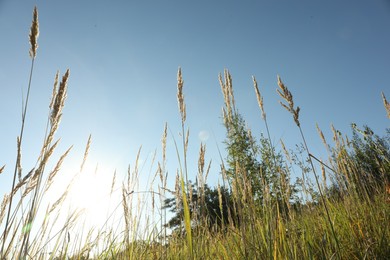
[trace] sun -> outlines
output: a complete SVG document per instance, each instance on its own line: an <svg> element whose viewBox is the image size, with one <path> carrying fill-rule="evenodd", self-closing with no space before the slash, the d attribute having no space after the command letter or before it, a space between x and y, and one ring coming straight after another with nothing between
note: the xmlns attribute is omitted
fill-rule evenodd
<svg viewBox="0 0 390 260"><path fill-rule="evenodd" d="M114 202L112 186L114 171L97 165L86 163L83 168L82 172L78 173L73 180L68 192L68 200L70 208L79 210L83 210L85 216L89 225L101 225L106 221Z"/></svg>

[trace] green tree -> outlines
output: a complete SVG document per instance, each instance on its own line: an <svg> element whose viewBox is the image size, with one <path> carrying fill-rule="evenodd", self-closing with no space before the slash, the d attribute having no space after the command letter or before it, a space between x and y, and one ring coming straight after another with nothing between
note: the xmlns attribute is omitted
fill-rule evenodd
<svg viewBox="0 0 390 260"><path fill-rule="evenodd" d="M189 201L192 224L193 229L206 227L211 231L216 231L220 230L225 226L229 224L235 225L237 222L237 218L232 217L233 212L233 201L232 196L228 189L220 187L218 192L218 187L210 188L206 183L204 187L204 200L201 200L199 193L195 185L191 183L192 191L192 195L190 201ZM184 219L184 211L182 203L180 202L175 198L169 198L164 200L163 209L169 209L174 215L168 222L166 226L178 233L183 234L184 230L183 217Z"/></svg>

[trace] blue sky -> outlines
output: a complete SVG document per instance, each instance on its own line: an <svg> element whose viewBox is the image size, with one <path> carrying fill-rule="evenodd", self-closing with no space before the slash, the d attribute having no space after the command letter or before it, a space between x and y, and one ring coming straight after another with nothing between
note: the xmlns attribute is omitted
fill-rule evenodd
<svg viewBox="0 0 390 260"><path fill-rule="evenodd" d="M81 162L88 135L92 133L91 164L97 164L111 174L116 170L120 174L125 174L128 164L133 165L138 149L142 145L141 160L146 163L144 177L148 175L151 153L157 149L157 160L161 158L161 137L165 121L172 132L168 141L168 157L169 173L172 181L178 164L172 139L179 141L180 121L176 97L176 76L179 65L183 71L185 101L187 105L187 125L190 130L189 159L190 177L197 171L197 157L201 140L198 136L201 131L208 132L206 160L213 160L209 183L215 184L218 179L219 159L216 143L222 150L225 133L220 116L223 100L217 76L227 67L232 74L237 106L256 136L265 131L254 93L251 76L256 76L262 94L273 141L277 142L282 138L289 148L300 142L299 133L290 115L278 103L279 98L276 92L278 74L293 94L296 104L301 107L300 120L314 154L324 155L325 151L315 129L315 123L319 124L327 138L331 141L331 124L344 133L350 133L350 123L366 124L382 136L389 124L381 99L381 90L390 98L390 2L385 0L361 1L169 1L0 1L0 112L1 124L0 147L0 166L6 164L5 172L0 176L0 194L9 190L16 156L16 140L21 124L22 93L26 93L30 65L28 36L34 4L38 6L40 27L39 47L35 67L23 148L23 165L26 172L34 166L43 139L54 76L58 69L63 74L68 67L71 71L68 94L62 122L57 137L61 137L61 142L54 160L71 145L75 146L67 161L69 168Z"/></svg>

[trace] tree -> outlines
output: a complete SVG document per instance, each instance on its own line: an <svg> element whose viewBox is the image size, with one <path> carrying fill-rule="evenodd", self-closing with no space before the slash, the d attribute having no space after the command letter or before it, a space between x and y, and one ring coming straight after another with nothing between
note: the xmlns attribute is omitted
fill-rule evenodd
<svg viewBox="0 0 390 260"><path fill-rule="evenodd" d="M218 192L218 187L210 188L206 183L204 187L204 200L201 200L198 190L193 184L191 184L192 194L189 201L192 224L193 229L208 227L206 228L210 231L220 231L225 225L238 223L229 215L233 213L233 202L231 194L226 188L220 187ZM179 234L183 234L184 230L183 226L184 211L182 203L177 204L178 200L175 198L169 198L164 201L163 209L169 209L174 215L165 226L172 229ZM205 203L202 205L201 201Z"/></svg>
<svg viewBox="0 0 390 260"><path fill-rule="evenodd" d="M252 195L255 200L261 200L263 196L263 186L261 166L262 166L257 159L259 148L256 142L253 138L249 129L245 125L245 121L239 112L235 112L229 121L225 121L225 126L228 133L224 142L226 146L227 154L226 162L227 166L226 173L229 180L231 182L236 178L238 178L245 183L249 181Z"/></svg>

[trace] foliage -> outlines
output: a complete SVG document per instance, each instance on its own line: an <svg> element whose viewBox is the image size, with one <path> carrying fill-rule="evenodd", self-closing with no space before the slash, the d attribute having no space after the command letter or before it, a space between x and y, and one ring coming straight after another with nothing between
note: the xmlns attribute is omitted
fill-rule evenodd
<svg viewBox="0 0 390 260"><path fill-rule="evenodd" d="M226 225L231 224L232 219L229 216L229 212L233 212L233 201L231 193L225 187L220 187L219 192L217 187L210 188L206 183L204 187L203 200L202 200L197 187L193 184L191 184L192 192L189 203L192 222L191 224L193 229L200 227L206 227L210 231L220 230ZM164 200L163 209L168 209L175 215L165 225L178 233L184 233L183 225L184 217L184 208L181 202L178 206L176 198L168 198ZM220 202L223 206L221 211ZM206 219L202 217L206 215Z"/></svg>

